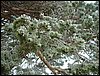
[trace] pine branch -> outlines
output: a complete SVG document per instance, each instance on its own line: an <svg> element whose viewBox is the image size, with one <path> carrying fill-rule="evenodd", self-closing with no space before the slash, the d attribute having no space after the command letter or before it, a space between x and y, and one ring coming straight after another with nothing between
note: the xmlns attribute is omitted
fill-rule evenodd
<svg viewBox="0 0 100 76"><path fill-rule="evenodd" d="M45 59L47 58L44 58L44 57L41 52L42 51L38 51L37 50L36 55L40 56L39 57L46 65L56 76L57 74L57 73L50 63Z"/></svg>

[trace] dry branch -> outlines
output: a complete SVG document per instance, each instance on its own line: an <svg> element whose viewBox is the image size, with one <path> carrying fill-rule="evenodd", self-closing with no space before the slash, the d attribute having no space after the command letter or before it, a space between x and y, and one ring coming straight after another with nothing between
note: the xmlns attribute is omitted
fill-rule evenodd
<svg viewBox="0 0 100 76"><path fill-rule="evenodd" d="M47 66L56 76L57 74L57 73L50 63L45 59L47 58L44 58L44 57L41 52L42 51L38 51L37 50L36 55L40 56L39 57Z"/></svg>

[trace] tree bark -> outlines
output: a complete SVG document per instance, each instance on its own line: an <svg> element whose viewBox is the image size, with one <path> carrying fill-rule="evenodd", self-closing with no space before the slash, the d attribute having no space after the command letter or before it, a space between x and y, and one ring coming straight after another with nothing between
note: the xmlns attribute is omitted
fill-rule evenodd
<svg viewBox="0 0 100 76"><path fill-rule="evenodd" d="M38 51L37 50L36 55L40 56L39 57L46 65L56 76L57 74L57 73L50 63L45 59L47 58L44 58L44 57L41 52L42 51Z"/></svg>

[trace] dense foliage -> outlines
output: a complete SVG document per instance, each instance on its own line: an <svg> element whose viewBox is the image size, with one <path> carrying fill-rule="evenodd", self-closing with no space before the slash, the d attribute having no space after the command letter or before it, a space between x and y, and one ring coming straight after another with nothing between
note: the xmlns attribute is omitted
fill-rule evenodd
<svg viewBox="0 0 100 76"><path fill-rule="evenodd" d="M22 58L25 58L31 63L32 59L31 60L28 56L27 57L25 56L31 53L32 53L33 58L38 60L38 58L33 54L37 52L36 51L40 50L44 56L53 66L58 67L64 64L63 57L67 62L69 57L75 61L71 64L71 63L68 64L68 68L64 69L65 72L70 75L98 75L99 68L99 15L98 2L87 4L85 2L79 1L61 1L60 3L59 1L57 6L54 5L58 2L49 2L48 3L49 11L45 13L44 11L44 13L50 16L43 16L45 15L41 13L40 15L40 19L33 18L29 16L24 14L19 17L15 18L15 20L11 23L7 23L3 28L5 29L3 33L2 32L1 55L1 62L2 74L11 74L11 69L15 66L17 66L17 74L20 75L26 75L30 74L34 75L36 74L40 74L44 73L46 75L45 69L43 70L43 67L46 65L44 64L38 64L38 67L35 66L33 69L29 68L27 69L23 69L19 66L22 62ZM39 67L42 67L43 72L38 69L42 69ZM87 57L84 55L82 54L86 54L88 56ZM50 13L48 12L53 11ZM52 6L49 5L51 4ZM63 56L64 54L64 58Z"/></svg>

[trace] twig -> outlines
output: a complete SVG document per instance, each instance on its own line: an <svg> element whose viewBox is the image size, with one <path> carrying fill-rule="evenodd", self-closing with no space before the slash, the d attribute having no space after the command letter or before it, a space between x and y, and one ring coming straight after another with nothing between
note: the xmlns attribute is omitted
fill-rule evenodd
<svg viewBox="0 0 100 76"><path fill-rule="evenodd" d="M64 69L58 68L53 68L58 71L58 74L68 75L65 71Z"/></svg>

